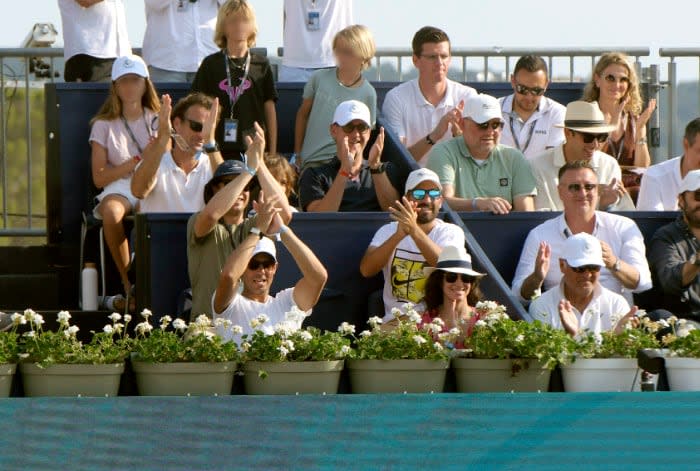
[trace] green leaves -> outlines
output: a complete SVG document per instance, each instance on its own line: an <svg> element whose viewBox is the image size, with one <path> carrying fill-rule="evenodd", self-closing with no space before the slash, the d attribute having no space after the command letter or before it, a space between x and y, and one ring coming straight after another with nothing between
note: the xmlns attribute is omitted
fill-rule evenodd
<svg viewBox="0 0 700 471"><path fill-rule="evenodd" d="M337 332L323 331L314 327L307 327L306 329L300 330L277 328L274 333L268 335L261 330L255 330L251 336L244 334L241 346L244 359L248 361L319 361L343 359L350 352L350 340Z"/></svg>

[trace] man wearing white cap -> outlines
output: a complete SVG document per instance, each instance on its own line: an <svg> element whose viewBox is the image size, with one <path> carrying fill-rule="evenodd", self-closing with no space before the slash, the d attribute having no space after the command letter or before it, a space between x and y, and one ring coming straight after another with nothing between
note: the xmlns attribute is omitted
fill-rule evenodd
<svg viewBox="0 0 700 471"><path fill-rule="evenodd" d="M664 226L657 230L650 243L649 260L654 278L654 284L663 294L663 307L678 316L700 322L700 282L698 278L700 271L700 205L700 170L692 170L685 176L679 189L678 203L681 213L675 221Z"/></svg>
<svg viewBox="0 0 700 471"><path fill-rule="evenodd" d="M384 225L377 231L360 263L360 270L363 276L372 277L382 270L384 277L383 299L385 320L393 317L391 313L393 308L401 308L406 301L417 305L423 299L425 280L423 267L427 265L435 265L443 247L448 245L464 247L465 243L464 232L457 226L437 218L442 202L442 187L436 174L431 170L423 168L411 172L407 178L404 197L389 209L393 222ZM370 315L379 315L371 311Z"/></svg>
<svg viewBox="0 0 700 471"><path fill-rule="evenodd" d="M700 169L700 118L695 118L686 125L683 143L684 152L682 156L676 157L654 165L648 168L643 177L637 201L637 209L644 211L675 211L679 209L678 204L679 200L678 195L682 180L690 171Z"/></svg>
<svg viewBox="0 0 700 471"><path fill-rule="evenodd" d="M364 160L363 153L369 139L371 126L370 111L364 103L356 100L349 100L339 104L334 113L333 122L330 126L330 133L336 144L336 156L331 162L321 166L308 168L302 174L299 181L299 197L302 210L312 212L345 211L386 211L398 197L398 176L390 162L380 162L384 143L384 129L380 128L378 135L369 153L369 160Z"/></svg>
<svg viewBox="0 0 700 471"><path fill-rule="evenodd" d="M279 204L276 196L258 204L257 225L237 248L229 255L221 272L218 285L212 297L212 311L215 319L220 318L228 319L235 325L241 325L244 334L253 332L249 322L261 314L266 314L271 321L261 327L268 333L272 333L273 326L287 319L285 314L295 307L309 315L319 298L327 279L326 269L310 249L286 226L280 220L274 205ZM294 286L283 290L271 297L270 289L278 266L275 243L270 239L264 236L262 231L267 229L272 221L272 226L279 227L280 239L295 261L303 277ZM222 333L225 338L232 338L232 332L228 330ZM299 328L303 319L296 319ZM238 289L241 282L243 287L241 294Z"/></svg>
<svg viewBox="0 0 700 471"><path fill-rule="evenodd" d="M536 209L547 209L558 212L564 208L558 195L559 171L565 163L580 160L590 161L602 185L600 189L600 209L634 210L634 204L622 185L621 170L615 158L597 149L606 142L609 133L616 129L615 125L608 124L597 104L581 101L577 101L567 104L564 124L557 124L556 127L563 127L566 140L563 144L548 150L532 159L530 163L537 182L537 195L535 199Z"/></svg>
<svg viewBox="0 0 700 471"><path fill-rule="evenodd" d="M536 184L528 162L519 150L499 144L500 135L504 124L498 99L488 95L480 94L468 99L465 105L461 124L463 135L436 145L430 153L427 167L437 173L443 186L443 194L449 206L458 211L489 211L495 214L506 214L512 211L531 211L535 208L533 198L536 193Z"/></svg>
<svg viewBox="0 0 700 471"><path fill-rule="evenodd" d="M600 269L605 266L600 242L592 234L580 233L571 236L565 242L559 262L562 275L560 284L554 287L532 302L529 309L530 321L539 320L556 328L565 330L574 337L583 331L598 333L605 331L622 329L629 319L633 318L637 311L637 306L631 308L624 297L605 288L599 283Z"/></svg>

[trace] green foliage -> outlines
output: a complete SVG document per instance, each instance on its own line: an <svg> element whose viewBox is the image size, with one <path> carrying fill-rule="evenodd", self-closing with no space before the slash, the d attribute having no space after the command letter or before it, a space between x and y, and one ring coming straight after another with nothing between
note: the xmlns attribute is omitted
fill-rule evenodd
<svg viewBox="0 0 700 471"><path fill-rule="evenodd" d="M673 315L668 321L668 325L672 326L672 332L666 335L662 338L662 342L665 347L671 350L671 354L678 357L695 358L700 358L700 330L696 329L684 319L678 319Z"/></svg>
<svg viewBox="0 0 700 471"><path fill-rule="evenodd" d="M344 337L340 333L327 331L323 332L319 329L314 327L308 327L302 330L293 330L282 324L276 328L274 333L268 335L260 329L255 330L251 336L244 335L241 347L245 361L264 361L271 362L288 361L292 362L311 361L322 361L343 359L350 352L350 340Z"/></svg>
<svg viewBox="0 0 700 471"><path fill-rule="evenodd" d="M16 331L17 329L17 325L13 325L10 331L0 331L0 364L16 363L18 359L19 349L19 337Z"/></svg>
<svg viewBox="0 0 700 471"><path fill-rule="evenodd" d="M570 338L570 344L568 349L574 357L589 358L636 358L638 350L649 348L659 348L660 344L656 337L656 333L659 328L659 324L651 321L647 318L642 316L636 327L629 323L617 333L613 330L602 332L598 334L591 332L584 332L576 338Z"/></svg>
<svg viewBox="0 0 700 471"><path fill-rule="evenodd" d="M146 320L136 326L136 337L133 341L133 351L137 360L150 363L199 362L218 362L237 361L239 357L237 345L231 341L225 341L219 336L214 333L214 326L206 315L199 316L195 321L189 324L180 319L172 320L170 316L162 316L159 329L154 329L147 319L151 316L151 311L145 310L141 314ZM174 330L167 330L171 323Z"/></svg>

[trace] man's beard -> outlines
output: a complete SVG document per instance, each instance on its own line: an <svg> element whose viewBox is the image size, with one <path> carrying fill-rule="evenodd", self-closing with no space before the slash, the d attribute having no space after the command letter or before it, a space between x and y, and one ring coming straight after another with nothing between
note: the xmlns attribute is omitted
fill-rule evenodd
<svg viewBox="0 0 700 471"><path fill-rule="evenodd" d="M426 224L432 222L436 217L436 212L434 209L434 205L429 205L431 206L424 207L430 211L426 214L422 213L420 208L418 208L419 212L417 216L417 222L420 224Z"/></svg>

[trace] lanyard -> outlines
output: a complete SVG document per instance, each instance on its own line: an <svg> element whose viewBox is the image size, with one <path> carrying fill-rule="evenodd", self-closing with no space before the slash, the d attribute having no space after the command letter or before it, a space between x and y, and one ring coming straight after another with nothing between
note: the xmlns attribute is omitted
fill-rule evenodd
<svg viewBox="0 0 700 471"><path fill-rule="evenodd" d="M509 125L510 129L515 145L520 151L524 153L529 146L531 139L533 135L535 126L537 122L537 119L534 120L530 126L528 137L524 147L521 148L517 133L515 131L513 124L513 118L512 114L509 118Z"/></svg>
<svg viewBox="0 0 700 471"><path fill-rule="evenodd" d="M233 119L233 110L234 106L243 93L244 93L243 86L249 72L250 62L250 51L247 52L244 73L241 78L239 86L235 90L232 97L230 91L228 95L230 103L230 118ZM222 50L225 60L225 65L227 78L227 82L229 90L233 89L232 85L231 74L228 55L225 50Z"/></svg>
<svg viewBox="0 0 700 471"><path fill-rule="evenodd" d="M127 132L138 151L139 155L143 155L143 150L136 138L134 134L127 121L123 115L119 116L125 127ZM142 116L144 125L149 136L149 139L151 136L151 130L146 121L145 110Z"/></svg>

